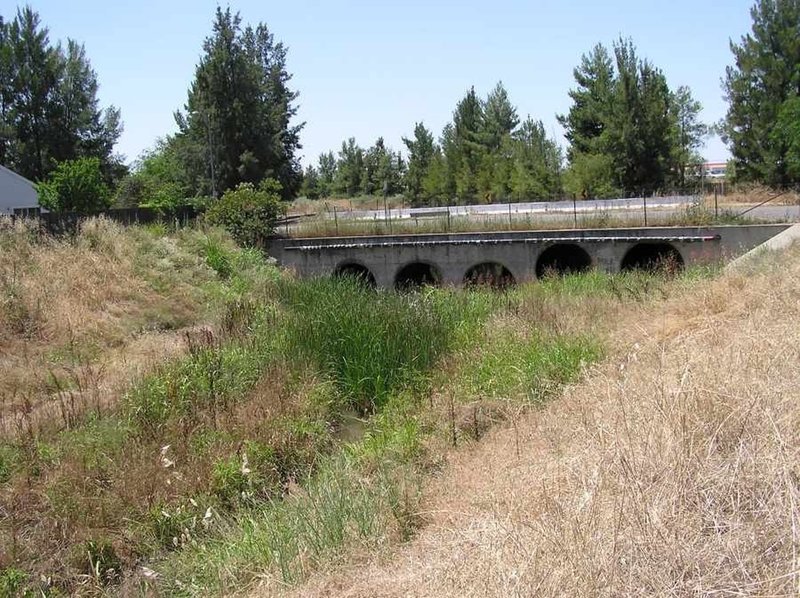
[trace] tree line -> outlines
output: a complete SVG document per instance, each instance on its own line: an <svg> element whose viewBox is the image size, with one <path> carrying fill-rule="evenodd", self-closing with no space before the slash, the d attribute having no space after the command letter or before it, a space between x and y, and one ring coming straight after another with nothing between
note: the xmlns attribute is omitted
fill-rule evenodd
<svg viewBox="0 0 800 598"><path fill-rule="evenodd" d="M47 28L41 25L39 15L29 7L18 9L15 17L9 21L0 14L0 163L34 181L43 181L64 162L84 159L91 166L98 183L108 188L128 172L121 157L114 153L114 147L122 131L120 111L112 106L101 110L97 97L98 82L83 45L71 38L64 44L50 42Z"/></svg>
<svg viewBox="0 0 800 598"><path fill-rule="evenodd" d="M56 209L109 205L166 207L187 202L209 203L242 185L267 189L283 198L399 194L418 204L482 201L604 197L661 193L691 189L698 181L699 148L708 132L718 132L731 148L730 177L735 181L758 182L777 187L796 186L800 178L800 0L757 0L751 10L752 31L731 45L733 60L721 83L730 107L724 119L709 126L700 119L701 106L685 86L670 87L663 71L639 55L632 41L622 37L609 47L599 44L579 58L567 112L556 116L565 133L566 147L546 132L541 120L520 116L502 82L483 97L470 87L456 104L451 119L437 135L419 121L399 148L390 148L382 137L364 149L351 137L336 151L325 152L303 171L299 162L303 122L297 122L298 92L292 88L286 48L264 24L246 25L229 9L217 9L183 106L175 111L176 132L160 139L128 168L113 149L123 129L120 111L112 106L102 109L97 98L98 82L83 45L73 40L53 43L34 9L22 7L11 20L0 16L0 163L39 183L42 200Z"/></svg>

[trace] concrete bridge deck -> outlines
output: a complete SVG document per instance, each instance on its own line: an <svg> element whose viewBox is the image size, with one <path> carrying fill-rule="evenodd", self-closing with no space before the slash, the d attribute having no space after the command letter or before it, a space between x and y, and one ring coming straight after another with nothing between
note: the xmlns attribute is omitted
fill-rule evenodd
<svg viewBox="0 0 800 598"><path fill-rule="evenodd" d="M786 229L789 225L764 225L693 227L669 227L500 232L321 238L274 238L267 241L266 250L284 267L294 270L299 276L310 277L343 274L356 275L379 287L390 288L421 284L461 285L476 282L504 284L534 280L549 272L564 273L599 268L609 272L640 268L651 268L666 261L676 267L716 263L734 258L763 243Z"/></svg>

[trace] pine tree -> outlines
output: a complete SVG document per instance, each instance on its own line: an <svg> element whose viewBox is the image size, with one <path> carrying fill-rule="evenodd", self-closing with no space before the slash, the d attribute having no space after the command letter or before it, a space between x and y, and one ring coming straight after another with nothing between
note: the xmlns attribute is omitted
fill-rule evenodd
<svg viewBox="0 0 800 598"><path fill-rule="evenodd" d="M672 104L673 137L674 135L672 162L672 182L681 189L685 189L691 176L697 172L697 167L702 160L699 151L703 139L708 133L708 127L698 119L702 108L701 104L693 98L690 89L685 86L680 86L674 94Z"/></svg>
<svg viewBox="0 0 800 598"><path fill-rule="evenodd" d="M346 142L343 142L338 157L336 170L337 174L334 186L334 191L339 194L349 197L353 197L362 189L364 169L364 152L362 148L358 146L354 138L350 137Z"/></svg>
<svg viewBox="0 0 800 598"><path fill-rule="evenodd" d="M421 122L415 125L414 139L403 138L403 142L408 150L408 166L405 181L406 190L412 201L417 201L423 191L423 182L426 176L435 152L435 145L433 135Z"/></svg>
<svg viewBox="0 0 800 598"><path fill-rule="evenodd" d="M558 116L559 123L566 129L566 137L570 144L568 156L571 161L576 153L589 153L602 151L602 139L611 110L615 77L613 64L607 50L602 44L597 44L590 54L582 56L580 65L574 69L573 74L578 85L576 89L570 91L569 95L573 102L567 115Z"/></svg>
<svg viewBox="0 0 800 598"><path fill-rule="evenodd" d="M510 184L513 198L519 201L538 199L558 199L562 193L561 184L562 152L557 143L547 137L542 122L528 117L514 134L511 145L512 157L512 170L510 174Z"/></svg>
<svg viewBox="0 0 800 598"><path fill-rule="evenodd" d="M692 157L691 153L699 144L703 129L697 118L698 107L692 100L688 89L682 87L679 94L672 93L662 72L647 61L639 58L632 41L621 39L613 47L613 63L603 45L596 46L590 54L582 57L581 64L574 72L578 87L570 92L573 103L568 114L559 117L570 143L568 153L570 168L566 178L566 187L574 196L587 197L626 194L648 194L685 181L679 175Z"/></svg>
<svg viewBox="0 0 800 598"><path fill-rule="evenodd" d="M757 181L776 186L785 186L800 181L788 168L787 153L794 140L786 137L787 129L778 127L783 113L784 123L795 99L800 93L800 0L757 0L751 11L752 31L741 39L740 43L730 43L736 64L727 68L723 86L730 106L722 125L723 138L728 142L733 158L735 178L739 180Z"/></svg>
<svg viewBox="0 0 800 598"><path fill-rule="evenodd" d="M499 82L488 96L484 104L484 117L483 122L484 136L484 143L492 150L498 150L508 135L509 137L519 124L519 119L516 109L511 103L502 82Z"/></svg>
<svg viewBox="0 0 800 598"><path fill-rule="evenodd" d="M607 144L604 148L613 158L615 177L614 184L629 194L649 194L664 187L671 163L672 145L671 94L663 73L648 62L638 58L635 48L630 40L621 40L613 46L617 70L611 114L607 121Z"/></svg>
<svg viewBox="0 0 800 598"><path fill-rule="evenodd" d="M319 183L321 197L328 197L333 193L337 172L337 164L336 159L332 151L320 155L318 161Z"/></svg>
<svg viewBox="0 0 800 598"><path fill-rule="evenodd" d="M314 166L310 165L304 170L303 181L300 190L300 195L313 200L321 198L321 192L319 174L317 170Z"/></svg>
<svg viewBox="0 0 800 598"><path fill-rule="evenodd" d="M121 160L113 154L113 148L122 130L119 111L113 106L102 112L97 99L98 83L83 46L70 39L65 47L50 44L47 28L42 27L38 13L28 6L17 11L15 19L8 23L0 18L0 161L30 179L41 181L61 162L85 157L98 159L107 184L121 173Z"/></svg>
<svg viewBox="0 0 800 598"><path fill-rule="evenodd" d="M275 178L281 185L284 198L292 197L300 187L301 170L295 153L300 149L299 134L304 124L291 125L296 113L294 103L298 95L287 87L292 76L286 71L286 48L277 42L264 24L242 30L240 14L217 8L212 34L204 42L204 53L196 69L195 78L189 89L185 112L175 114L180 131L178 143L182 145L187 166L203 186L197 192L219 195L221 191L234 188L243 182L258 183L266 178Z"/></svg>
<svg viewBox="0 0 800 598"><path fill-rule="evenodd" d="M483 104L472 87L457 105L453 115L453 135L454 150L447 157L455 176L456 195L460 198L467 199L474 197L478 191L477 176L487 149L485 133Z"/></svg>

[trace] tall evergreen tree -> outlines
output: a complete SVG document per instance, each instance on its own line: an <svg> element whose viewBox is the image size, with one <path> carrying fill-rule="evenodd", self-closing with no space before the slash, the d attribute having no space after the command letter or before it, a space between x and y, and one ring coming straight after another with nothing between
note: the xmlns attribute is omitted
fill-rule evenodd
<svg viewBox="0 0 800 598"><path fill-rule="evenodd" d="M455 174L456 194L462 198L474 196L478 190L477 177L480 167L485 155L487 146L485 132L483 103L477 95L473 86L457 105L453 115L453 140L454 146L448 157Z"/></svg>
<svg viewBox="0 0 800 598"><path fill-rule="evenodd" d="M298 191L301 180L301 170L295 153L300 149L299 136L303 124L291 125L296 112L294 104L298 94L287 87L291 77L286 69L286 48L277 42L264 24L242 29L240 15L218 7L211 35L204 42L204 53L196 69L195 78L189 89L185 112L176 114L188 166L199 174L196 179L203 182L202 192L216 194L245 182L257 183L266 178L274 178L281 183L284 197L291 197ZM196 150L198 146L205 149L201 153Z"/></svg>
<svg viewBox="0 0 800 598"><path fill-rule="evenodd" d="M333 194L337 171L337 163L333 152L329 151L320 155L318 161L320 196L327 197Z"/></svg>
<svg viewBox="0 0 800 598"><path fill-rule="evenodd" d="M616 185L630 194L650 193L665 186L671 163L671 94L663 73L651 65L648 61L639 59L631 40L621 40L614 45L617 73L611 114L608 120L608 142L605 148L613 158Z"/></svg>
<svg viewBox="0 0 800 598"><path fill-rule="evenodd" d="M32 8L26 7L17 11L16 17L8 23L0 17L0 161L28 178L39 181L44 179L60 162L84 157L97 158L108 183L120 172L120 159L113 155L113 147L122 131L119 111L112 106L104 111L99 108L97 77L90 64L83 46L70 39L65 47L51 44L47 28L42 26L39 16Z"/></svg>
<svg viewBox="0 0 800 598"><path fill-rule="evenodd" d="M738 180L757 181L772 185L783 186L800 181L788 168L787 153L794 140L786 137L787 129L777 129L783 111L785 119L787 101L791 112L791 103L800 93L800 0L757 0L751 10L752 32L742 37L739 44L730 42L735 64L727 68L723 86L730 107L722 125L723 138L728 142L733 158L735 176Z"/></svg>
<svg viewBox="0 0 800 598"><path fill-rule="evenodd" d="M430 164L434 156L435 146L434 137L422 122L415 124L414 139L403 138L403 142L406 146L408 153L408 166L405 181L406 190L410 198L415 202L423 191L423 181L427 175Z"/></svg>
<svg viewBox="0 0 800 598"><path fill-rule="evenodd" d="M569 142L568 156L571 161L576 153L589 153L601 151L601 139L606 128L609 115L611 111L615 76L613 64L608 52L602 44L598 44L588 55L582 56L580 65L574 69L573 74L578 87L568 93L573 102L567 115L558 116L559 123L566 129L566 137Z"/></svg>
<svg viewBox="0 0 800 598"><path fill-rule="evenodd" d="M702 159L699 150L703 139L708 133L708 127L700 120L699 115L702 108L701 104L693 98L690 89L685 86L680 86L674 94L672 104L673 135L674 137L672 163L673 167L673 181L681 188L685 188L690 178L696 175Z"/></svg>
<svg viewBox="0 0 800 598"><path fill-rule="evenodd" d="M343 142L338 156L337 167L337 176L334 187L334 192L350 197L354 196L362 189L364 169L364 152L362 148L358 146L354 138L350 137L347 141Z"/></svg>
<svg viewBox="0 0 800 598"><path fill-rule="evenodd" d="M313 165L309 165L304 171L302 183L299 194L309 199L319 199L321 196L321 191L319 175L318 171Z"/></svg>
<svg viewBox="0 0 800 598"><path fill-rule="evenodd" d="M558 199L562 193L561 185L562 153L557 143L546 135L542 122L528 117L514 134L511 148L513 160L510 182L513 198L519 201L535 199Z"/></svg>
<svg viewBox="0 0 800 598"><path fill-rule="evenodd" d="M511 134L519 124L519 119L516 109L510 101L508 94L502 83L498 82L496 86L489 94L484 104L484 112L483 127L485 136L484 141L491 150L499 149L505 138Z"/></svg>
<svg viewBox="0 0 800 598"><path fill-rule="evenodd" d="M671 92L663 73L648 61L639 58L632 41L621 39L613 46L613 62L603 45L596 46L589 55L585 55L574 72L578 87L570 92L573 102L567 115L559 117L571 145L568 152L570 170L566 178L569 191L579 197L620 194L645 194L685 183L684 172L693 152L699 145L704 129L698 119L699 106L692 99L688 89L682 87L676 95Z"/></svg>

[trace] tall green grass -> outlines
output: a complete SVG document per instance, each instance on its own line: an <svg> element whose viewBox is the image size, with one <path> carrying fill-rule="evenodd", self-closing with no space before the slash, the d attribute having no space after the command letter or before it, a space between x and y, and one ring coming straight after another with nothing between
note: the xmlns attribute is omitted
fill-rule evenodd
<svg viewBox="0 0 800 598"><path fill-rule="evenodd" d="M296 358L312 363L332 377L344 403L362 413L372 413L381 407L393 394L405 387L419 389L427 383L426 371L459 340L478 328L492 310L493 296L489 293L460 293L432 289L418 294L401 294L390 292L374 292L352 280L332 279L319 279L301 283L290 281L279 285L280 301L289 308L286 321L288 352Z"/></svg>
<svg viewBox="0 0 800 598"><path fill-rule="evenodd" d="M539 333L530 338L507 337L496 339L477 353L475 361L463 369L456 385L461 390L464 397L477 397L506 400L535 404L547 399L562 386L575 380L584 364L595 362L602 355L602 348L598 339L588 335L573 337Z"/></svg>
<svg viewBox="0 0 800 598"><path fill-rule="evenodd" d="M372 548L394 536L407 537L414 524L419 498L417 475L409 466L387 463L367 476L358 460L343 452L321 463L316 475L304 482L302 491L241 513L235 518L223 521L218 534L175 554L162 568L165 575L164 589L170 594L203 596L211 594L220 595L240 590L250 582L256 572L272 571L282 584L294 584L306 578L308 574L355 543Z"/></svg>

